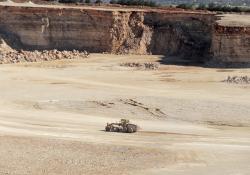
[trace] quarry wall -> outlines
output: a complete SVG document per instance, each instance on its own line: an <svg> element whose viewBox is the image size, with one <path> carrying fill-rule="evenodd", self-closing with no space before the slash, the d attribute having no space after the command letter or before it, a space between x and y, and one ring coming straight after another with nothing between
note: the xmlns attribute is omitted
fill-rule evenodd
<svg viewBox="0 0 250 175"><path fill-rule="evenodd" d="M111 32L113 44L112 45L112 51L120 53L146 54L150 53L154 54L158 54L191 57L201 57L207 55L211 44L212 27L214 16L206 14L180 13L174 13L142 12L115 12L113 16L114 20Z"/></svg>
<svg viewBox="0 0 250 175"><path fill-rule="evenodd" d="M110 38L109 34L112 23L112 13L103 11L94 10L66 9L48 8L26 7L0 6L0 33L4 38L8 44L17 49L25 49L29 50L38 49L38 50L45 49L49 49L70 50L74 49L81 50L88 50L92 52L102 52L110 50Z"/></svg>
<svg viewBox="0 0 250 175"><path fill-rule="evenodd" d="M250 27L241 27L227 26L223 26L216 24L213 29L212 42L211 51L213 59L219 61L224 62L241 63L245 63L243 62L249 63L250 61Z"/></svg>
<svg viewBox="0 0 250 175"><path fill-rule="evenodd" d="M202 61L206 60L211 57L217 60L232 62L250 61L248 54L250 45L249 40L249 29L223 29L216 24L214 14L204 13L200 12L194 13L182 11L183 12L165 11L122 10L106 9L64 8L26 7L12 6L0 6L0 36L12 47L16 49L33 50L53 49L64 50L87 50L91 52L106 52L122 54L160 54L168 56L175 56Z"/></svg>

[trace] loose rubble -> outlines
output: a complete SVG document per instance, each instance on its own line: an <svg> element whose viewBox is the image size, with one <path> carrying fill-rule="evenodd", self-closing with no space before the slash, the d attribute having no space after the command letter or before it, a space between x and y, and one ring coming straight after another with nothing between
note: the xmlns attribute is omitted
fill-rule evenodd
<svg viewBox="0 0 250 175"><path fill-rule="evenodd" d="M128 62L126 63L121 63L120 66L129 67L141 69L146 70L155 70L159 68L159 64L158 63L148 62L144 63L134 62Z"/></svg>
<svg viewBox="0 0 250 175"><path fill-rule="evenodd" d="M32 51L26 51L20 50L22 51L11 50L13 51L4 52L0 52L0 64L16 63L23 62L30 62L47 61L65 59L70 59L83 58L87 58L89 55L90 54L86 51L81 51L81 52L76 50L70 51L60 51L56 50Z"/></svg>
<svg viewBox="0 0 250 175"><path fill-rule="evenodd" d="M229 76L228 76L226 80L223 80L223 82L231 83L238 84L250 84L250 77L246 76L231 76L233 77Z"/></svg>

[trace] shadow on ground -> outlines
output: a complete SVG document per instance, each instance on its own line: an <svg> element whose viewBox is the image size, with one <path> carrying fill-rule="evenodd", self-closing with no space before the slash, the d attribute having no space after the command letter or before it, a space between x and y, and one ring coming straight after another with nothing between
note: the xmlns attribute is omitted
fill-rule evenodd
<svg viewBox="0 0 250 175"><path fill-rule="evenodd" d="M222 68L226 69L239 68L250 68L250 63L237 62L231 63L233 62L224 62L214 61L208 58L200 58L202 59L196 58L187 58L175 56L164 56L164 54L158 62L161 64L166 65L189 66L193 66L207 68Z"/></svg>

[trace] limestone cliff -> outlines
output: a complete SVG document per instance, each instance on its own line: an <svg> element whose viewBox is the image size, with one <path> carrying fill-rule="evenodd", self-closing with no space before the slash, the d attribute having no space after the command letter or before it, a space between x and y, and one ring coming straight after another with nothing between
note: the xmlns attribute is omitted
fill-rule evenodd
<svg viewBox="0 0 250 175"><path fill-rule="evenodd" d="M201 56L206 55L211 41L211 31L213 16L207 14L176 12L178 13L150 11L108 10L102 10L78 8L55 8L33 7L0 6L0 32L9 42L14 47L30 50L35 49L54 49L65 50L76 49L81 50L85 49L91 52L107 52L120 53L143 54L160 54L189 56Z"/></svg>
<svg viewBox="0 0 250 175"><path fill-rule="evenodd" d="M154 54L175 55L186 57L200 57L208 55L209 50L211 43L211 35L213 20L213 16L211 15L186 13L169 13L147 12L128 12L124 13L115 11L113 25L111 30L112 40L113 41L112 48L113 52L123 53L146 54L150 53Z"/></svg>
<svg viewBox="0 0 250 175"><path fill-rule="evenodd" d="M107 11L88 10L61 8L48 8L28 7L0 6L0 32L6 39L9 44L18 49L34 50L35 49L41 50L42 49L49 49L70 50L74 49L83 50L88 50L92 52L102 52L110 50L110 39L109 35L112 24L112 13Z"/></svg>
<svg viewBox="0 0 250 175"><path fill-rule="evenodd" d="M213 58L215 61L237 63L248 62L250 62L250 28L246 27L223 26L222 26L217 24L216 26L215 24L214 31L212 37L212 44L211 51L213 54Z"/></svg>
<svg viewBox="0 0 250 175"><path fill-rule="evenodd" d="M151 44L152 32L152 28L144 24L144 20L145 14L142 12L114 12L113 15L113 25L111 29L112 47L112 52L117 53L138 54L147 54L150 52L149 48L150 42Z"/></svg>
<svg viewBox="0 0 250 175"><path fill-rule="evenodd" d="M56 6L58 7L44 6L7 6L0 5L0 36L12 47L17 49L32 50L52 49L65 50L87 50L91 52L103 52L127 54L160 54L168 56L176 56L199 61L205 61L208 57L227 62L250 62L249 51L250 53L249 32L250 28L239 27L223 26L215 22L215 15L210 13L182 11L152 10L138 10L103 8L70 7Z"/></svg>

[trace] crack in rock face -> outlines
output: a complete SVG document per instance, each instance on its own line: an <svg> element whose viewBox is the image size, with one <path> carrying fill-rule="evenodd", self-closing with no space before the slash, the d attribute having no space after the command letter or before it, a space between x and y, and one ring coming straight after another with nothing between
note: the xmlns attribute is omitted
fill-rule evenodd
<svg viewBox="0 0 250 175"><path fill-rule="evenodd" d="M42 18L42 23L43 23L41 27L41 33L44 33L47 28L49 28L49 24L50 26L49 22L50 24L49 19L47 16L46 18Z"/></svg>

